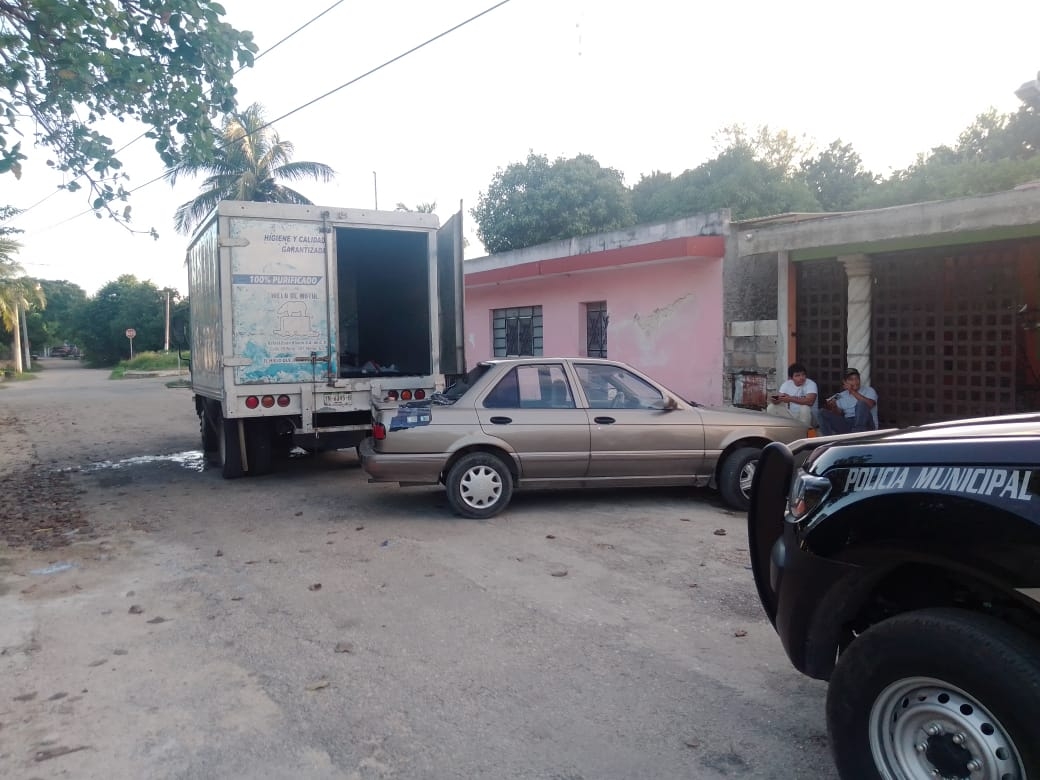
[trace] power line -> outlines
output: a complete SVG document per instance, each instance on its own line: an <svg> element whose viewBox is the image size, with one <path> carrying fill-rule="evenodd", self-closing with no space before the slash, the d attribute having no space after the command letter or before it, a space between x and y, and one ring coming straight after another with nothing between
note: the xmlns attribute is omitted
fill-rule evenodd
<svg viewBox="0 0 1040 780"><path fill-rule="evenodd" d="M457 24L350 80L266 123L253 131L250 135L261 132L278 122L344 89L416 52L507 4L512 0L500 0L500 1ZM167 177L169 172L165 172L128 191L127 195L135 193ZM55 228L97 210L90 208L41 230L41 232ZM224 147L218 144L217 149Z"/></svg>
<svg viewBox="0 0 1040 780"><path fill-rule="evenodd" d="M288 34L256 56L253 60L253 64L286 42L344 2L346 0L337 0L333 4ZM64 188L58 187L52 192L27 208L20 211L20 215L27 213L52 197ZM148 131L144 131L137 136L115 150L113 154L118 154L146 136ZM243 65L234 71L232 77L242 72L247 67ZM73 183L85 174L81 174L72 179Z"/></svg>

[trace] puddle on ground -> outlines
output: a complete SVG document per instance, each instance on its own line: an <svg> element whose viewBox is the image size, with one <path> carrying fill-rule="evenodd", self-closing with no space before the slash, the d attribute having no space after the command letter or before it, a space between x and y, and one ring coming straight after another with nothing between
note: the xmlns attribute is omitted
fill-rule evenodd
<svg viewBox="0 0 1040 780"><path fill-rule="evenodd" d="M50 575L70 570L75 568L75 564L70 562L58 562L44 568L33 569L28 572L32 575Z"/></svg>
<svg viewBox="0 0 1040 780"><path fill-rule="evenodd" d="M205 470L207 460L201 450L190 450L172 454L135 456L116 461L103 461L92 463L82 467L68 467L61 470L67 472L85 472L89 473L101 471L122 469L161 463L173 463L190 471L201 472Z"/></svg>

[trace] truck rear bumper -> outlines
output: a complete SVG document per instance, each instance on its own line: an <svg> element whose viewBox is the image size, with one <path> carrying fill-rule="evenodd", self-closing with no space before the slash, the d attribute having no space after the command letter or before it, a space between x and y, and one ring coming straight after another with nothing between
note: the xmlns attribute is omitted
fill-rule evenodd
<svg viewBox="0 0 1040 780"><path fill-rule="evenodd" d="M372 438L366 438L359 447L362 468L369 477L370 482L394 482L413 485L438 484L446 459L444 454L404 454L375 452Z"/></svg>

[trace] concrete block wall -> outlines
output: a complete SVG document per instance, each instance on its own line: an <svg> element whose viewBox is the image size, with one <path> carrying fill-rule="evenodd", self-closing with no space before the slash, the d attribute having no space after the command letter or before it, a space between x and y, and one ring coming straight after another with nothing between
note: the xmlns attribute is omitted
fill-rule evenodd
<svg viewBox="0 0 1040 780"><path fill-rule="evenodd" d="M775 391L786 376L777 378L776 365L778 324L776 320L748 320L728 322L724 339L723 383L724 403L733 403L735 390L745 374L764 377L767 392Z"/></svg>

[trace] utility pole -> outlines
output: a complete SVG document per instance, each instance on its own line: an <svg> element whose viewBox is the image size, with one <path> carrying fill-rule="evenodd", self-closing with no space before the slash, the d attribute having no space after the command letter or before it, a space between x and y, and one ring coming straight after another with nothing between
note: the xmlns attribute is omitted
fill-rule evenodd
<svg viewBox="0 0 1040 780"><path fill-rule="evenodd" d="M373 181L375 210L378 210L378 200L377 177L377 172L373 170Z"/></svg>
<svg viewBox="0 0 1040 780"><path fill-rule="evenodd" d="M167 354L169 351L170 337L170 299L171 291L167 288L165 291L165 331L164 350Z"/></svg>

